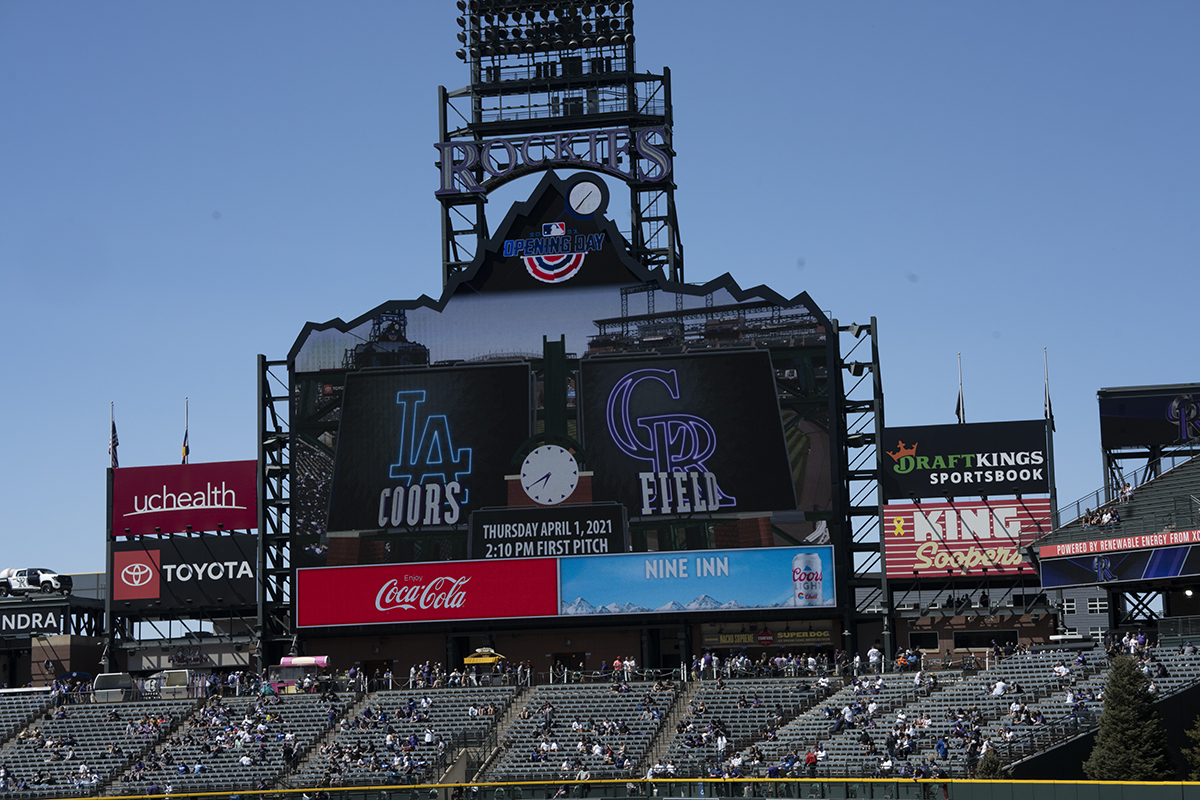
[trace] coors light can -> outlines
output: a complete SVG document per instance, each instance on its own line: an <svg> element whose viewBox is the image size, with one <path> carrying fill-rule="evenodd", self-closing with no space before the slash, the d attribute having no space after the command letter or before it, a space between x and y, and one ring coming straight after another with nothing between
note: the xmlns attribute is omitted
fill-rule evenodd
<svg viewBox="0 0 1200 800"><path fill-rule="evenodd" d="M821 558L816 552L797 553L792 560L794 606L799 607L824 606L822 571Z"/></svg>

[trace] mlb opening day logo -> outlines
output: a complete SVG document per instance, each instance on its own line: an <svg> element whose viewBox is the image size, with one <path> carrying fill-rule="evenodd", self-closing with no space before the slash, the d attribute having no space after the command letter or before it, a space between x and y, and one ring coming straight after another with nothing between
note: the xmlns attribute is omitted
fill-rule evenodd
<svg viewBox="0 0 1200 800"><path fill-rule="evenodd" d="M503 255L507 258L516 256L521 258L529 274L537 280L546 283L561 283L575 276L583 266L587 253L602 250L606 233L582 234L568 232L564 222L549 222L542 225L541 235L525 239L513 239L504 241Z"/></svg>

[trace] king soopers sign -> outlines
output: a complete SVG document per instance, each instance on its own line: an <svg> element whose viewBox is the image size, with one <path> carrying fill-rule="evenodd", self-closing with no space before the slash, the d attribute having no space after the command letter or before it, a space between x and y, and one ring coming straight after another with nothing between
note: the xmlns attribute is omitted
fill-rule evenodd
<svg viewBox="0 0 1200 800"><path fill-rule="evenodd" d="M476 178L480 169L491 179L502 181L521 171L559 166L571 168L589 167L631 181L655 183L666 180L672 172L672 158L666 142L666 133L663 127L651 127L635 130L625 127L589 131L531 135L521 139L494 138L480 142L454 141L435 143L440 155L440 186L435 195L483 194L489 191ZM650 170L641 166L642 160L650 162Z"/></svg>

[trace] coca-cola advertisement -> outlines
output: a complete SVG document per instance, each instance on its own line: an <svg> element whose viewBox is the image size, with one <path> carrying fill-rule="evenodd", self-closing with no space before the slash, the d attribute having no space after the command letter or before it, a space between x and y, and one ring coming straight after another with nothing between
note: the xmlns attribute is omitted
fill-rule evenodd
<svg viewBox="0 0 1200 800"><path fill-rule="evenodd" d="M441 562L299 569L297 573L296 623L301 627L555 616L557 608L556 562L555 558Z"/></svg>
<svg viewBox="0 0 1200 800"><path fill-rule="evenodd" d="M995 575L1033 574L1035 570L1023 554L1023 548L1051 530L1050 500L1046 498L889 504L885 506L883 535L888 577L895 579L943 579L950 577Z"/></svg>
<svg viewBox="0 0 1200 800"><path fill-rule="evenodd" d="M161 533L204 532L247 530L257 528L257 462L249 460L142 467L122 467L113 471L112 532L114 537L141 536Z"/></svg>

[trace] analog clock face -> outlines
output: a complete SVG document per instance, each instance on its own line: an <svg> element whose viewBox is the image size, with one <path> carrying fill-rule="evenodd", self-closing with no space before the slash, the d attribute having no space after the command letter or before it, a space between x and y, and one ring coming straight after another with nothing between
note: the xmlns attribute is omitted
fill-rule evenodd
<svg viewBox="0 0 1200 800"><path fill-rule="evenodd" d="M543 445L530 452L522 464L520 478L521 486L528 496L537 503L544 505L555 505L564 501L572 494L578 483L579 474L578 465L573 455L565 449L556 445Z"/></svg>
<svg viewBox="0 0 1200 800"><path fill-rule="evenodd" d="M602 203L603 193L601 187L591 180L581 180L571 188L568 199L571 209L577 214L583 216L589 216L595 213Z"/></svg>

